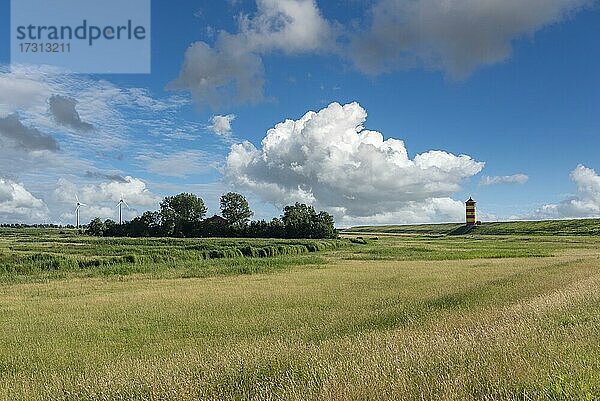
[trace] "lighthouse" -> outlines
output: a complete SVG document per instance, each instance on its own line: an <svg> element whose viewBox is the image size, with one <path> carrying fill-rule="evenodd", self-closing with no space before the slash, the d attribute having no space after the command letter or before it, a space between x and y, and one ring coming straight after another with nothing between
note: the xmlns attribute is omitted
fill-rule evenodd
<svg viewBox="0 0 600 401"><path fill-rule="evenodd" d="M468 226L472 226L476 225L476 202L470 197L466 202L466 225Z"/></svg>

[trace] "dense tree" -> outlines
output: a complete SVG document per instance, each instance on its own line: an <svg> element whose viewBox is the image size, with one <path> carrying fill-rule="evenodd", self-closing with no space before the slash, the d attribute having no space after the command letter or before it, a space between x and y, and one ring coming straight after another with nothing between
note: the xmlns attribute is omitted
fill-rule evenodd
<svg viewBox="0 0 600 401"><path fill-rule="evenodd" d="M314 208L305 204L301 204L297 202L293 205L285 206L282 219L287 235L292 238L312 238L312 227L313 221L316 215L316 212Z"/></svg>
<svg viewBox="0 0 600 401"><path fill-rule="evenodd" d="M106 219L104 223L103 222L105 229L105 236L123 236L123 232L119 224L118 224L114 221L110 219Z"/></svg>
<svg viewBox="0 0 600 401"><path fill-rule="evenodd" d="M244 229L248 224L248 222L254 213L250 209L248 202L244 196L240 194L229 192L221 197L220 204L222 215L227 221L231 229L239 231Z"/></svg>
<svg viewBox="0 0 600 401"><path fill-rule="evenodd" d="M271 237L271 228L268 222L264 220L260 220L256 221L252 221L246 229L245 236L252 238L266 238Z"/></svg>
<svg viewBox="0 0 600 401"><path fill-rule="evenodd" d="M127 224L127 231L129 235L136 237L149 237L160 236L162 232L162 226L161 213L157 212L152 212L148 211L137 217Z"/></svg>
<svg viewBox="0 0 600 401"><path fill-rule="evenodd" d="M273 218L270 223L270 233L269 237L274 238L282 238L286 237L285 225L284 224L282 220L278 218Z"/></svg>
<svg viewBox="0 0 600 401"><path fill-rule="evenodd" d="M216 215L212 217L204 220L200 223L196 229L193 234L196 237L226 237L234 235L239 235L239 233L234 233L229 226L227 221L222 217Z"/></svg>
<svg viewBox="0 0 600 401"><path fill-rule="evenodd" d="M227 236L266 238L333 238L337 236L333 218L329 213L322 211L317 213L314 207L299 203L285 207L281 219L275 217L270 221L263 220L247 223L252 213L244 196L234 193L229 193L222 196L221 203L223 214L226 218L216 215L208 219L204 219L207 210L202 199L192 194L183 193L172 197L165 198L160 205L161 209L157 212L146 212L129 222L119 224L109 219L102 222L98 217L91 221L86 232L91 235L102 236L122 236L141 237L164 236L193 237L229 237Z"/></svg>
<svg viewBox="0 0 600 401"><path fill-rule="evenodd" d="M293 238L335 238L336 236L333 217L326 212L321 212L317 214L314 207L299 203L294 203L296 204L284 207L284 213L282 220L285 227L286 236Z"/></svg>
<svg viewBox="0 0 600 401"><path fill-rule="evenodd" d="M325 211L320 211L314 218L312 228L312 232L313 238L337 238L338 235L335 229L334 220L333 216Z"/></svg>
<svg viewBox="0 0 600 401"><path fill-rule="evenodd" d="M247 237L254 238L285 238L286 236L285 226L281 220L277 218L273 218L270 222L264 221L266 220L253 221L248 225L244 231L243 235Z"/></svg>
<svg viewBox="0 0 600 401"><path fill-rule="evenodd" d="M96 217L89 223L87 227L86 234L94 236L102 236L105 234L106 230L106 225L102 221L100 218Z"/></svg>
<svg viewBox="0 0 600 401"><path fill-rule="evenodd" d="M162 220L162 224L163 230L166 235L171 235L181 237L191 235L206 214L207 209L202 199L194 194L183 193L172 197L167 197L160 203L160 216Z"/></svg>

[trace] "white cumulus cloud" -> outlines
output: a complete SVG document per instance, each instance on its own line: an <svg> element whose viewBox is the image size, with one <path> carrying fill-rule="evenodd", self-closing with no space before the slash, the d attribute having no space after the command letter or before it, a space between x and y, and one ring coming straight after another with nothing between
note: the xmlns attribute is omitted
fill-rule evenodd
<svg viewBox="0 0 600 401"><path fill-rule="evenodd" d="M594 217L600 217L600 177L595 170L586 167L582 165L578 165L570 174L571 179L576 183L578 192L577 195L564 200L557 204L547 204L537 209L532 217L539 219L581 218Z"/></svg>
<svg viewBox="0 0 600 401"><path fill-rule="evenodd" d="M264 73L262 55L275 51L291 54L314 52L327 47L333 39L329 23L323 18L314 0L257 0L257 12L254 16L242 15L239 19L239 33L233 34L221 31L213 47L204 42L195 42L186 50L183 66L178 78L166 87L173 90L189 90L196 101L201 106L208 105L215 109L234 103L256 102L263 99Z"/></svg>
<svg viewBox="0 0 600 401"><path fill-rule="evenodd" d="M86 223L93 217L118 219L117 201L118 203L122 196L131 208L123 208L124 219L130 219L136 216L141 209L158 207L160 197L149 190L146 183L138 178L127 176L95 184L78 185L64 178L59 179L53 194L53 200L56 205L61 204L60 209L64 211L60 216L63 224L74 223L76 198L87 205L81 208L81 215L82 223Z"/></svg>
<svg viewBox="0 0 600 401"><path fill-rule="evenodd" d="M232 131L232 122L235 120L236 116L235 114L230 114L226 115L214 115L211 119L208 129L215 134L225 138L230 138Z"/></svg>
<svg viewBox="0 0 600 401"><path fill-rule="evenodd" d="M279 206L299 201L327 209L343 220L379 216L381 220L393 220L397 222L435 221L443 218L456 219L462 204L449 198L460 189L462 181L479 173L485 164L465 155L456 155L438 150L426 152L410 158L403 141L392 138L385 140L381 133L364 129L367 113L357 102L344 105L333 103L318 112L308 112L298 120L286 120L268 131L259 150L249 142L233 145L227 158L224 172L226 181L234 186L252 191L264 200Z"/></svg>
<svg viewBox="0 0 600 401"><path fill-rule="evenodd" d="M350 227L360 225L382 225L394 223L411 224L415 224L427 222L458 222L464 220L465 211L465 207L463 202L447 197L445 198L428 198L421 201L414 201L408 202L403 206L394 211L380 213L370 216L357 217L346 215L338 215L336 221L337 227Z"/></svg>
<svg viewBox="0 0 600 401"><path fill-rule="evenodd" d="M45 221L48 217L48 210L46 205L42 200L37 198L33 195L21 184L8 179L0 178L0 221L5 222L14 223L27 222L33 219L40 221Z"/></svg>

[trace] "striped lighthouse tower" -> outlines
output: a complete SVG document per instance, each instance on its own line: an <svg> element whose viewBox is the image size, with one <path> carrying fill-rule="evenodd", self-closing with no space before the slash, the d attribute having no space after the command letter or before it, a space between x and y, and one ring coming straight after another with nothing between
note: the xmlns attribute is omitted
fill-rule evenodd
<svg viewBox="0 0 600 401"><path fill-rule="evenodd" d="M466 222L467 226L471 226L476 225L476 202L470 197L466 202Z"/></svg>

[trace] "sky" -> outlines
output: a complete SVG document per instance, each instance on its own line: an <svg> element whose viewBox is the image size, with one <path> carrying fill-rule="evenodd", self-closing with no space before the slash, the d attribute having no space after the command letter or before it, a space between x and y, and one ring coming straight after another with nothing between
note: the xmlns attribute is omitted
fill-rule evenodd
<svg viewBox="0 0 600 401"><path fill-rule="evenodd" d="M279 216L284 205L301 201L333 214L339 227L361 224L392 224L464 221L464 201L471 196L478 202L479 218L485 221L528 219L588 218L600 216L600 49L600 3L590 0L350 0L322 1L304 0L152 1L151 74L73 74L42 65L10 64L10 0L0 0L0 222L74 224L76 195L87 206L81 209L82 223L95 217L118 219L117 203L122 195L130 206L124 213L128 219L157 208L162 197L191 191L204 199L211 215L219 212L219 197L230 190L246 195L258 220Z"/></svg>

